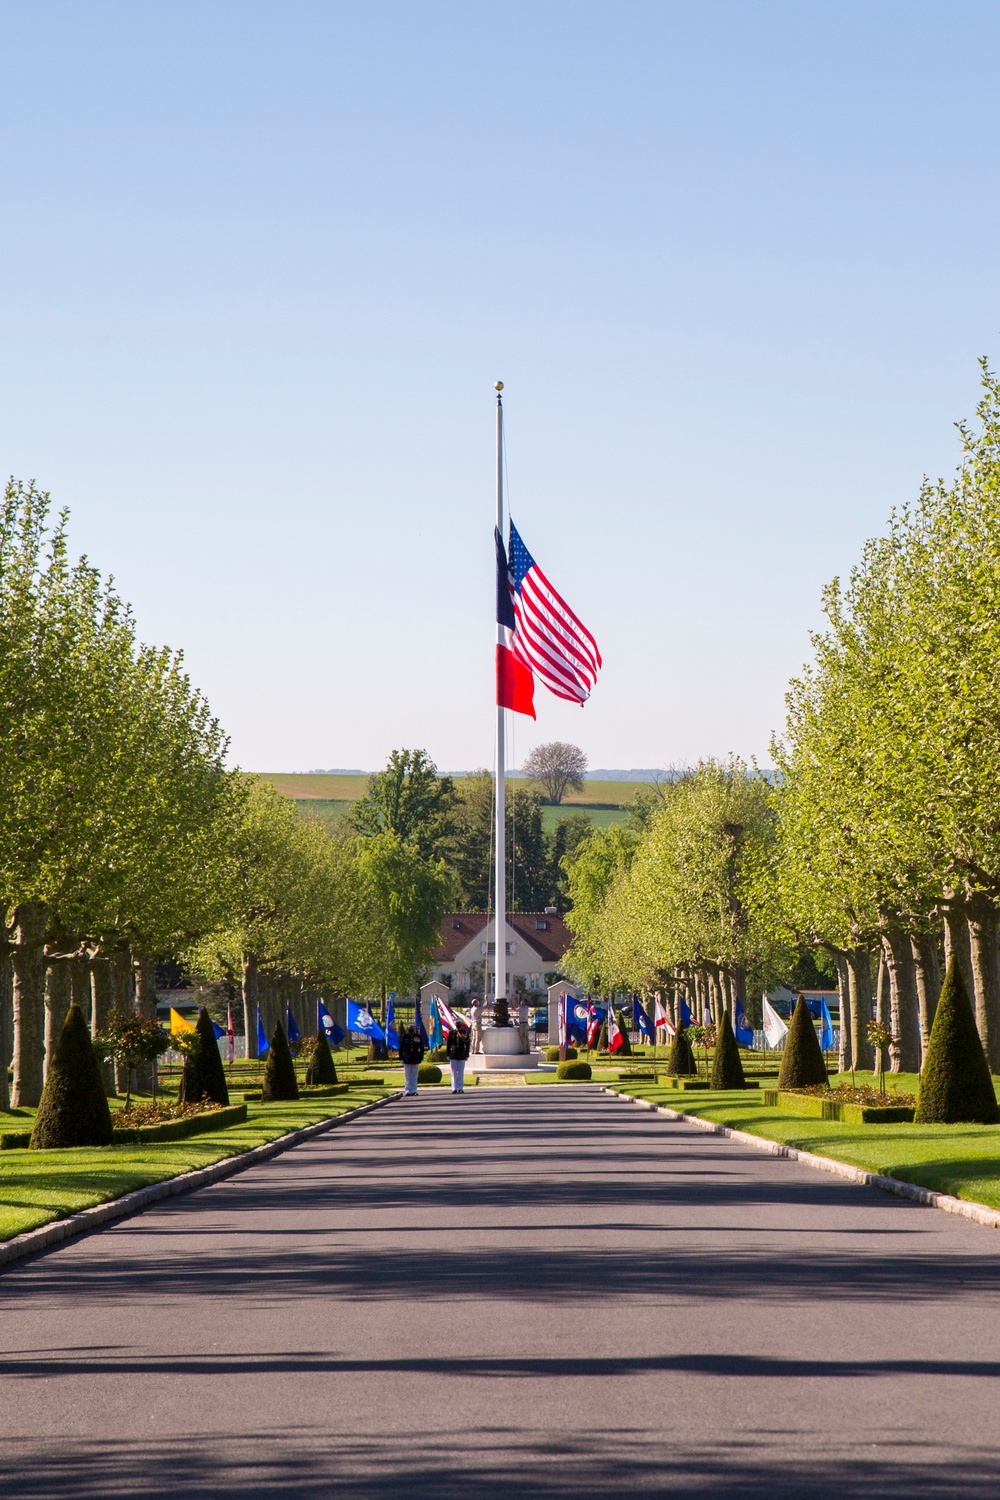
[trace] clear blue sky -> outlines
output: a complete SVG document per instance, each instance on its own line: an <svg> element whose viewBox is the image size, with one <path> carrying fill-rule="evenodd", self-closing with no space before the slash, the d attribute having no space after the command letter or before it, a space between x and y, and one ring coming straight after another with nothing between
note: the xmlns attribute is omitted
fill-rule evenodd
<svg viewBox="0 0 1000 1500"><path fill-rule="evenodd" d="M597 766L658 766L731 751L763 757L819 616L820 591L928 473L951 472L958 451L952 422L974 411L979 354L998 356L1000 253L1000 10L994 2L503 3L58 3L0 4L3 235L0 239L0 446L4 471L34 478L72 511L72 536L134 604L144 638L179 645L248 768L376 767L395 745L423 745L448 769L491 763L493 379L505 380L513 513L528 546L599 637L606 669L584 711L539 693L538 726L519 721L515 753L551 737L576 739Z"/></svg>

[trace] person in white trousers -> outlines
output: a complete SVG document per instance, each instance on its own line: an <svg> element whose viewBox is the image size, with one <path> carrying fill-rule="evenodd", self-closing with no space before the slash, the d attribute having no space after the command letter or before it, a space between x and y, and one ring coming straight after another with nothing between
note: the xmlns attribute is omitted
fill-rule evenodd
<svg viewBox="0 0 1000 1500"><path fill-rule="evenodd" d="M449 1060L452 1079L452 1092L456 1094L464 1093L464 1071L470 1051L470 1035L468 1027L460 1021L458 1027L447 1035L446 1052Z"/></svg>
<svg viewBox="0 0 1000 1500"><path fill-rule="evenodd" d="M399 1055L403 1064L404 1078L404 1093L409 1096L415 1096L418 1091L418 1078L419 1068L424 1056L424 1047L422 1038L415 1025L411 1024L401 1034L399 1044Z"/></svg>
<svg viewBox="0 0 1000 1500"><path fill-rule="evenodd" d="M482 1025L485 1007L484 999L477 998L472 1001L470 1012L472 1030L470 1050L476 1053L480 1052L482 1048Z"/></svg>

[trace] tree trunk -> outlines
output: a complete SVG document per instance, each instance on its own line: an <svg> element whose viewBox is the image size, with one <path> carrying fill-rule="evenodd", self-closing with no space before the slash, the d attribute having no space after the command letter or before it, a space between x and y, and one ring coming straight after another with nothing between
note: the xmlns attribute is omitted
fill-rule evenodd
<svg viewBox="0 0 1000 1500"><path fill-rule="evenodd" d="M838 948L827 948L834 960L837 972L840 1015L838 1070L841 1074L847 1071L851 1064L852 1058L851 1040L852 1034L850 992L850 984L845 952Z"/></svg>
<svg viewBox="0 0 1000 1500"><path fill-rule="evenodd" d="M918 1022L918 1000L914 959L909 937L898 924L890 921L883 926L882 945L889 976L892 1042L890 1046L891 1071L895 1073L904 1072L918 1072L920 1065L920 1042Z"/></svg>
<svg viewBox="0 0 1000 1500"><path fill-rule="evenodd" d="M967 900L966 911L974 989L974 999L977 1027L992 1074L1000 1074L1000 954L998 950L998 913L993 901L983 892L977 891Z"/></svg>
<svg viewBox="0 0 1000 1500"><path fill-rule="evenodd" d="M38 903L26 903L17 907L14 912L15 942L12 954L14 981L14 1051L13 1055L14 1075L13 1103L15 1108L37 1106L41 1098L44 1080L45 967L44 948L45 910Z"/></svg>
<svg viewBox="0 0 1000 1500"><path fill-rule="evenodd" d="M889 1028L891 1023L889 976L883 948L880 953L875 996L875 1020ZM887 1048L883 1056L883 1048L874 1048L872 1067L874 1074L884 1070L891 1061Z"/></svg>
<svg viewBox="0 0 1000 1500"><path fill-rule="evenodd" d="M14 1035L13 990L13 970L9 954L5 954L0 961L0 1111L7 1112L10 1108L10 1086L8 1071L13 1057Z"/></svg>
<svg viewBox="0 0 1000 1500"><path fill-rule="evenodd" d="M135 1001L135 1009L138 1014L148 1020L157 1020L156 965L153 961L140 958L133 950L132 958ZM154 1090L154 1081L153 1074L156 1064L155 1060L136 1069L134 1077L134 1088L136 1092L153 1094Z"/></svg>
<svg viewBox="0 0 1000 1500"><path fill-rule="evenodd" d="M259 976L257 958L252 954L244 953L242 960L242 997L246 1046L246 1058L254 1059L258 1058L257 1031L257 1008L259 1001Z"/></svg>
<svg viewBox="0 0 1000 1500"><path fill-rule="evenodd" d="M910 940L915 966L921 1037L921 1067L925 1056L941 987L941 978L938 954L938 942L936 936L927 933L911 934Z"/></svg>
<svg viewBox="0 0 1000 1500"><path fill-rule="evenodd" d="M946 969L950 958L954 956L971 1004L975 1004L975 984L972 965L970 935L964 903L950 901L943 907L944 923L944 955Z"/></svg>
<svg viewBox="0 0 1000 1500"><path fill-rule="evenodd" d="M110 959L96 955L90 962L91 980L91 1008L90 1027L92 1037L102 1030L113 1006L114 996L113 978ZM101 1062L100 1069L106 1091L110 1094L114 1088L114 1071L111 1063Z"/></svg>
<svg viewBox="0 0 1000 1500"><path fill-rule="evenodd" d="M134 1000L133 963L131 949L127 946L115 950L110 959L112 975L113 1007L117 1012L130 1013L134 1011ZM115 1090L118 1095L126 1094L128 1087L128 1069L117 1061L114 1066Z"/></svg>
<svg viewBox="0 0 1000 1500"><path fill-rule="evenodd" d="M851 1053L852 1067L859 1071L867 1071L874 1068L874 1054L867 1032L867 1026L872 1017L871 963L868 952L864 948L856 947L844 951L844 959L847 969L851 1033Z"/></svg>
<svg viewBox="0 0 1000 1500"><path fill-rule="evenodd" d="M46 1076L57 1041L71 1003L72 991L71 959L61 958L47 962L45 975L44 1070Z"/></svg>

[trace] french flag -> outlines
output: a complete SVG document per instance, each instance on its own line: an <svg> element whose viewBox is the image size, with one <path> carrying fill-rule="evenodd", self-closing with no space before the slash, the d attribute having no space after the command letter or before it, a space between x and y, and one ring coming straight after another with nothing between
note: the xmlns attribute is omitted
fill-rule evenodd
<svg viewBox="0 0 1000 1500"><path fill-rule="evenodd" d="M614 1010L613 1004L609 1003L607 1014L608 1036L608 1048L610 1053L614 1053L623 1045L624 1039L623 1033L618 1025Z"/></svg>

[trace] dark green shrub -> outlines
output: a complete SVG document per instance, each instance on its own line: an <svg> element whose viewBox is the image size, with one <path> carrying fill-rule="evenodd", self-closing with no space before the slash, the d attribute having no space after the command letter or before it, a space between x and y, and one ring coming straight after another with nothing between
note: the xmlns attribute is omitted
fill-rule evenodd
<svg viewBox="0 0 1000 1500"><path fill-rule="evenodd" d="M622 1010L616 1010L615 1014L621 1034L621 1044L613 1055L617 1058L621 1058L632 1054L632 1048L628 1033L628 1028L624 1018L624 1014Z"/></svg>
<svg viewBox="0 0 1000 1500"><path fill-rule="evenodd" d="M996 1123L1000 1117L991 1076L961 973L953 955L949 962L928 1043L926 1056L920 1078L914 1119L916 1123Z"/></svg>
<svg viewBox="0 0 1000 1500"><path fill-rule="evenodd" d="M110 1145L113 1128L105 1089L89 1032L79 1006L74 1004L69 1009L51 1060L30 1140L31 1147L41 1149Z"/></svg>
<svg viewBox="0 0 1000 1500"><path fill-rule="evenodd" d="M711 1078L712 1089L743 1089L746 1083L738 1047L728 1010L726 1010L719 1028L713 1059Z"/></svg>
<svg viewBox="0 0 1000 1500"><path fill-rule="evenodd" d="M697 1074L697 1069L692 1048L686 1030L679 1026L672 1040L667 1061L667 1072L672 1075L683 1076L693 1076Z"/></svg>
<svg viewBox="0 0 1000 1500"><path fill-rule="evenodd" d="M229 1105L229 1095L217 1041L211 1020L206 1009L201 1007L196 1027L197 1046L185 1054L183 1069L178 1095L178 1103L199 1103L205 1097L222 1106Z"/></svg>
<svg viewBox="0 0 1000 1500"><path fill-rule="evenodd" d="M305 1078L306 1086L330 1085L338 1083L338 1076L325 1032L320 1030L314 1041Z"/></svg>
<svg viewBox="0 0 1000 1500"><path fill-rule="evenodd" d="M436 1065L424 1063L418 1067L418 1083L431 1084L439 1084L442 1080L442 1069Z"/></svg>
<svg viewBox="0 0 1000 1500"><path fill-rule="evenodd" d="M591 1065L585 1061L566 1061L559 1064L556 1071L557 1079L576 1081L591 1079L592 1075Z"/></svg>
<svg viewBox="0 0 1000 1500"><path fill-rule="evenodd" d="M274 1030L267 1055L261 1091L262 1102L274 1102L298 1099L299 1094L293 1059L283 1027L279 1021Z"/></svg>
<svg viewBox="0 0 1000 1500"><path fill-rule="evenodd" d="M804 997L800 995L793 1013L782 1056L778 1080L778 1089L791 1089L828 1083L828 1077L823 1055L811 1016Z"/></svg>
<svg viewBox="0 0 1000 1500"><path fill-rule="evenodd" d="M545 1058L547 1062L559 1062L559 1050L558 1046L550 1046L545 1049ZM566 1047L566 1060L575 1060L578 1056L578 1050L573 1047Z"/></svg>

